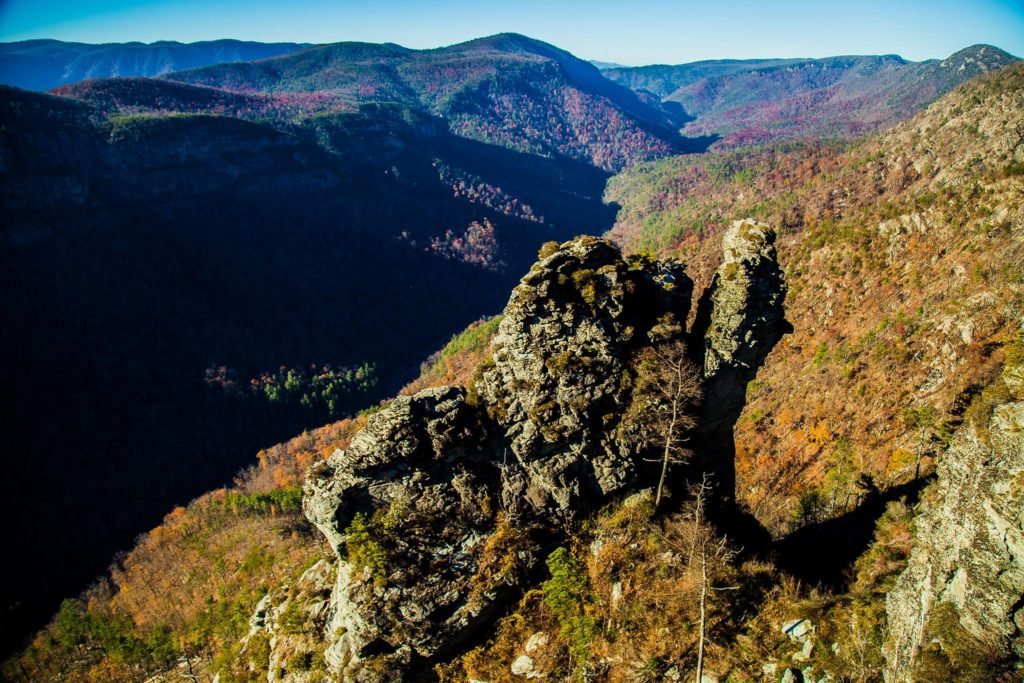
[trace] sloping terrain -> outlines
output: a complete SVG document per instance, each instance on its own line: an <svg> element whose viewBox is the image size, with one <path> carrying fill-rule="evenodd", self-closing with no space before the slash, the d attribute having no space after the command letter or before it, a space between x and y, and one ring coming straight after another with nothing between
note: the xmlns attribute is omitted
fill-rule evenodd
<svg viewBox="0 0 1024 683"><path fill-rule="evenodd" d="M893 125L970 78L1013 62L1018 59L992 46L976 45L958 52L945 59L911 63L895 55L835 57L821 59L700 62L672 67L651 66L602 72L608 77L630 87L637 87L654 92L667 106L678 107L689 120L682 132L694 136L717 136L716 147L729 147L789 139L851 138Z"/></svg>
<svg viewBox="0 0 1024 683"><path fill-rule="evenodd" d="M56 87L92 78L143 76L156 76L175 71L214 64L256 60L275 56L303 48L305 45L293 43L260 43L225 39L184 44L173 41L92 44L47 40L30 40L0 44L0 83L32 90L49 90Z"/></svg>
<svg viewBox="0 0 1024 683"><path fill-rule="evenodd" d="M748 150L675 158L632 169L610 181L607 197L623 206L612 234L622 245L684 256L698 286L711 280L722 230L735 215L752 215L782 228L778 249L787 280L786 318L795 328L774 349L748 391L748 401L736 427L737 495L764 524L778 533L795 524L842 513L864 495L867 475L874 486L892 487L928 471L973 399L1001 362L1000 349L1019 329L1022 301L1021 182L1024 158L1023 67L1015 64L961 87L906 123L853 145L772 145Z"/></svg>

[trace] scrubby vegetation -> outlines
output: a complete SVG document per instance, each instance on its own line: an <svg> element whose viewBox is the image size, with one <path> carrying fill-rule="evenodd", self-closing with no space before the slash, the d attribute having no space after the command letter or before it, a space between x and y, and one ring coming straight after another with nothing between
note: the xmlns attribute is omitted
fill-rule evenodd
<svg viewBox="0 0 1024 683"><path fill-rule="evenodd" d="M1021 88L1024 70L1017 64L966 84L912 121L875 137L845 144L777 144L750 149L671 158L631 168L610 181L606 197L623 205L612 236L628 250L682 256L700 292L717 268L721 234L733 217L749 215L781 228L778 248L787 283L786 316L795 331L783 338L748 391L748 401L736 429L738 496L773 531L848 511L864 498L866 483L885 489L928 473L977 393L997 376L1006 344L1015 336L1024 302L1020 241L1018 237L1020 180L1003 172L1018 147L1017 133L1000 118Z"/></svg>
<svg viewBox="0 0 1024 683"><path fill-rule="evenodd" d="M169 513L162 524L140 538L135 548L115 562L109 575L76 599L65 600L56 618L36 637L26 651L4 663L4 678L14 681L59 680L74 681L140 680L158 672L179 669L185 676L222 674L221 680L234 680L230 668L257 602L271 588L296 577L321 555L320 545L300 512L301 492L297 487L260 490L244 485L237 488L215 491Z"/></svg>
<svg viewBox="0 0 1024 683"><path fill-rule="evenodd" d="M642 495L608 507L576 535L570 545L556 549L547 560L549 576L540 589L526 594L513 614L500 622L493 640L439 670L444 680L516 681L508 665L526 655L536 671L561 680L651 681L692 679L700 651L702 587L705 593L704 672L721 680L760 681L770 669L779 678L788 666L845 681L881 681L886 593L905 564L910 549L912 512L903 502L892 503L878 524L871 547L857 560L849 589L838 594L801 584L764 561L737 554L703 517L694 497L682 513L653 517L653 497ZM714 561L702 567L701 553L714 553Z"/></svg>

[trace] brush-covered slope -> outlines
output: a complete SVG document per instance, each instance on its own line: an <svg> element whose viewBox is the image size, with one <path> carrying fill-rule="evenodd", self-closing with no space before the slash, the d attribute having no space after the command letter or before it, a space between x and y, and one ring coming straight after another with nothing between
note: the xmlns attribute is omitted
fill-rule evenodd
<svg viewBox="0 0 1024 683"><path fill-rule="evenodd" d="M915 615L922 570L935 577L950 557L929 555L949 534L923 542L909 504L873 491L843 526L823 525L809 538L802 529L767 553L735 547L720 493L701 485L702 458L673 466L669 503L659 510L649 489L622 495L657 480L643 459L627 455L631 443L644 451L658 400L638 413L649 365L681 336L690 288L678 262L622 257L606 242L584 237L562 245L546 245L500 317L469 327L426 363L419 383L379 410L317 430L264 452L232 489L216 491L172 512L85 595L65 602L56 618L4 672L12 678L73 680L193 677L248 681L529 680L686 680L701 673L716 680L880 680L885 666L890 680L1012 681L1015 656L1003 634L1013 631L1012 615L987 607L1011 605L1023 584L1017 570L983 562L992 549L962 547L954 562L975 561L926 624L927 641L913 628L913 657L887 653L894 630L907 647L905 625ZM1020 511L1002 504L1021 492L1004 477L1024 465L1019 432L1004 417L1018 414L1023 339L1004 347L1006 393L989 395L959 430L932 489L919 505L930 527L952 503L971 510L973 521ZM737 318L729 300L769 289L779 294L771 227L739 220L727 232L717 286L711 287L710 340L726 337L739 341L725 361L741 367L776 335ZM843 565L848 579L832 589L804 587L767 557L818 565L822 537L854 533L864 539ZM985 471L985 486L964 500L963 479L949 468L978 466L973 457L994 457L999 466ZM319 548L298 508L297 478L311 462L302 508L329 543ZM991 417L993 453L964 446ZM720 362L704 366L705 382L722 375ZM962 605L955 596L982 592L985 600ZM691 328L690 342L701 348L699 326ZM745 317L766 312L752 305Z"/></svg>
<svg viewBox="0 0 1024 683"><path fill-rule="evenodd" d="M1014 57L992 46L974 45L943 59L912 63L897 56L850 56L800 60L766 60L746 62L701 62L673 67L644 67L604 72L608 77L631 87L635 84L658 94L668 106L680 107L690 121L683 130L686 135L719 137L719 148L787 139L850 138L893 125L967 80L1016 61Z"/></svg>
<svg viewBox="0 0 1024 683"><path fill-rule="evenodd" d="M1024 68L1017 63L965 84L910 120L878 136L848 146L774 145L749 150L675 158L635 168L611 180L607 197L623 206L612 235L624 245L684 256L698 285L711 279L723 229L733 215L750 214L782 227L778 247L787 282L786 317L794 328L772 352L747 391L747 402L735 431L737 497L767 526L778 533L792 525L843 513L873 486L891 487L928 472L956 426L971 415L973 401L1003 360L1003 346L1018 332L1022 311L1022 198Z"/></svg>
<svg viewBox="0 0 1024 683"><path fill-rule="evenodd" d="M181 82L246 93L265 93L292 97L317 95L340 107L361 102L398 102L443 118L455 134L521 151L585 161L605 169L618 169L635 162L684 150L688 144L675 133L677 121L660 109L641 102L634 93L603 78L597 68L553 46L517 34L503 34L433 50L412 50L390 44L343 43L321 46L257 63L224 65L176 73L168 77Z"/></svg>
<svg viewBox="0 0 1024 683"><path fill-rule="evenodd" d="M109 581L80 600L67 602L51 629L55 642L43 636L7 670L31 677L61 669L61 652L69 640L81 648L79 661L63 669L71 675L93 676L105 670L114 677L170 671L182 655L188 668L234 678L302 676L321 670L328 679L378 680L422 675L479 636L532 579L551 546L606 501L656 480L658 471L639 456L658 449L657 435L642 420L653 392L645 381L655 348L674 348L686 338L684 323L690 303L689 280L678 262L624 258L608 241L585 237L549 246L514 291L499 321L485 323L456 338L424 372L428 384L437 362L490 349L466 386L434 386L397 398L366 417L336 425L260 455L261 464L241 477L237 489L213 493L172 514L115 567ZM310 567L319 553L303 535L303 521L289 518L296 502L293 471L310 462L302 498L305 515L327 538L331 555ZM770 229L736 230L735 241L751 252L733 264L743 268L753 258L773 258ZM192 565L187 578L160 578L159 566L170 558ZM688 364L692 384L680 409L692 412L701 370ZM740 347L758 343L760 331L753 331ZM284 523L294 532L270 541ZM247 630L240 609L255 615ZM112 637L132 646L111 648Z"/></svg>
<svg viewBox="0 0 1024 683"><path fill-rule="evenodd" d="M90 44L49 40L30 40L0 44L0 83L32 90L45 90L92 78L140 76L157 76L176 71L216 64L264 59L300 49L306 45L291 43L262 43L224 39L183 44L173 41Z"/></svg>

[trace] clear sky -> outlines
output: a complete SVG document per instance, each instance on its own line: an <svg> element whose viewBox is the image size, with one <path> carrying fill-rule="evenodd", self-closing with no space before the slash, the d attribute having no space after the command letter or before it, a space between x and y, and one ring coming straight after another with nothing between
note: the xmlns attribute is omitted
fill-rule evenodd
<svg viewBox="0 0 1024 683"><path fill-rule="evenodd" d="M1024 57L1024 0L722 0L718 2L681 0L503 0L494 2L461 0L294 0L290 2L263 0L0 0L0 41L45 38L90 42L177 40L185 42L222 38L265 41L330 42L349 40L398 43L413 48L435 47L505 31L522 33L560 46L581 57L629 64L674 63L715 58L781 57L895 53L914 60L943 57L971 44L987 42Z"/></svg>

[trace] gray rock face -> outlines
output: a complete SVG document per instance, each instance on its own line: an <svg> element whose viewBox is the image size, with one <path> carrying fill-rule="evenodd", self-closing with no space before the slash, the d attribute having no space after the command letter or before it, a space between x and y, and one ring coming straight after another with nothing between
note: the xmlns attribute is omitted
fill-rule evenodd
<svg viewBox="0 0 1024 683"><path fill-rule="evenodd" d="M525 500L534 510L565 519L587 511L592 503L628 486L636 477L633 454L617 442L616 428L629 396L629 383L623 381L632 355L639 346L682 336L692 291L692 282L678 262L624 261L614 246L597 238L578 238L536 265L514 290L493 345L493 364L482 373L478 388L490 412L509 440L511 453L526 473L524 490L508 489L515 495L504 502L514 508Z"/></svg>
<svg viewBox="0 0 1024 683"><path fill-rule="evenodd" d="M389 407L372 416L347 450L337 452L326 462L311 468L305 485L304 512L329 541L340 559L329 633L342 633L328 651L328 658L336 667L374 655L406 661L412 652L428 658L457 640L482 610L486 601L469 601L469 581L476 573L478 556L494 527L491 498L498 472L489 462L493 452L485 449L479 411L465 402L465 390L455 387L429 388L413 397L399 397Z"/></svg>
<svg viewBox="0 0 1024 683"><path fill-rule="evenodd" d="M886 652L886 679L890 681L912 681L924 647L946 647L951 625L940 626L940 619L958 620L951 628L961 630L994 648L994 656L1024 659L1024 459L1024 392L1017 378L1020 370L1006 370L1001 380L1010 398L992 409L986 435L967 422L957 432L938 464L938 480L927 493L924 506L915 523L915 539L908 565L886 600L891 639Z"/></svg>
<svg viewBox="0 0 1024 683"><path fill-rule="evenodd" d="M294 666L302 660L309 664L321 656L324 650L323 632L326 627L330 609L330 603L327 596L336 574L335 563L324 558L309 567L295 582L278 585L260 599L249 622L250 630L241 640L234 666L235 672L266 672L262 678L269 683L312 683L323 680L314 666ZM197 680L187 669L180 674L182 679ZM157 676L150 680L167 680L171 677Z"/></svg>
<svg viewBox="0 0 1024 683"><path fill-rule="evenodd" d="M774 229L763 223L747 219L733 222L723 238L723 261L698 309L697 334L703 330L706 416L711 423L741 406L747 382L751 380L769 352L787 330L783 306L786 290L774 245L776 237Z"/></svg>

